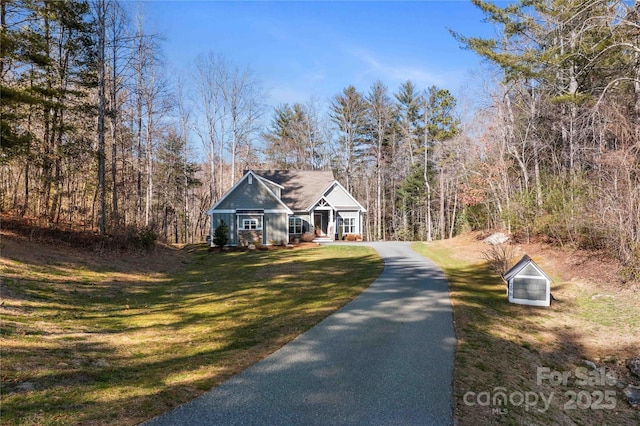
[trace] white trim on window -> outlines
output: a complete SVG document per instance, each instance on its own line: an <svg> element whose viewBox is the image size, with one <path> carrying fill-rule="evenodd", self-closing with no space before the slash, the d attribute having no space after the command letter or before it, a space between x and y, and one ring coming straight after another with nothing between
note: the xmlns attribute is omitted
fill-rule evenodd
<svg viewBox="0 0 640 426"><path fill-rule="evenodd" d="M356 233L356 218L352 217L347 217L345 218L341 218L339 226L342 227L342 233L343 235Z"/></svg>
<svg viewBox="0 0 640 426"><path fill-rule="evenodd" d="M303 222L303 218L301 217L292 216L290 217L289 218L289 234L302 234Z"/></svg>
<svg viewBox="0 0 640 426"><path fill-rule="evenodd" d="M239 230L262 230L262 220L260 220L260 218L251 217L247 217L249 218L242 218L240 222L239 223Z"/></svg>

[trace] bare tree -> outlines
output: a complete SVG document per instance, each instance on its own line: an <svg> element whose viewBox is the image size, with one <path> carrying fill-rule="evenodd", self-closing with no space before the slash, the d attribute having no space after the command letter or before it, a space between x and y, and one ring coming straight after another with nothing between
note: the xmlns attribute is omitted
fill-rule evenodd
<svg viewBox="0 0 640 426"><path fill-rule="evenodd" d="M195 129L201 140L206 150L209 164L209 180L210 198L212 202L218 199L219 195L216 176L217 164L222 160L216 153L222 149L223 139L223 132L220 128L223 122L223 102L222 81L225 77L226 71L225 59L210 53L200 55L196 60L196 73L195 77L197 88L200 98L200 110L204 115L204 132L200 125L196 124Z"/></svg>
<svg viewBox="0 0 640 426"><path fill-rule="evenodd" d="M386 168L384 163L385 151L389 139L392 126L393 114L393 106L389 97L387 87L380 81L373 84L367 97L368 117L371 121L372 147L375 167L376 181L376 212L374 225L375 235L375 239L382 240L385 236L385 226L383 220L384 203L383 202L383 181L385 177Z"/></svg>
<svg viewBox="0 0 640 426"><path fill-rule="evenodd" d="M222 94L228 110L228 118L223 116L223 120L227 119L230 123L230 153L231 183L235 182L236 163L239 149L243 144L251 150L252 139L256 132L256 125L258 118L262 115L264 94L257 80L249 70L240 71L236 66L227 75L227 79L222 81Z"/></svg>

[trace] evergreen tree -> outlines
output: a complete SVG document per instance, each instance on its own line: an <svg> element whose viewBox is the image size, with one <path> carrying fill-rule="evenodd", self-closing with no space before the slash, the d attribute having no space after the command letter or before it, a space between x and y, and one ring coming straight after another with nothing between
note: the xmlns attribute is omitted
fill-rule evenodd
<svg viewBox="0 0 640 426"><path fill-rule="evenodd" d="M360 171L363 159L362 155L366 148L366 143L369 136L369 130L366 119L367 105L363 95L353 86L349 86L343 90L342 94L336 96L332 101L330 117L333 122L338 126L339 134L338 142L342 156L341 161L341 167L344 171L347 190L352 191L353 189L352 184L354 176Z"/></svg>
<svg viewBox="0 0 640 426"><path fill-rule="evenodd" d="M399 126L400 145L407 158L405 164L408 170L410 165L414 164L419 159L417 155L421 145L421 135L423 131L423 127L420 123L422 116L422 107L423 101L415 86L410 80L401 85L399 92L394 95L397 101L398 111L397 117Z"/></svg>
<svg viewBox="0 0 640 426"><path fill-rule="evenodd" d="M221 219L221 222L214 231L213 242L216 246L223 247L228 243L229 237L229 229L227 224Z"/></svg>
<svg viewBox="0 0 640 426"><path fill-rule="evenodd" d="M160 139L157 155L157 182L156 189L158 193L158 199L157 213L160 217L161 229L162 234L166 240L172 240L177 243L187 239L186 231L181 231L186 235L180 235L180 226L183 222L186 214L184 200L189 189L202 184L197 178L196 173L199 169L197 165L189 161L185 154L185 139L180 137L174 128L170 128L167 134Z"/></svg>
<svg viewBox="0 0 640 426"><path fill-rule="evenodd" d="M312 168L312 153L309 149L309 145L308 140L314 137L310 120L303 106L297 102L292 106L286 103L275 108L275 114L269 132L262 134L266 144L265 152L268 162L279 168L288 169L305 169Z"/></svg>
<svg viewBox="0 0 640 426"><path fill-rule="evenodd" d="M31 166L36 166L38 179L40 209L34 213L45 215L50 221L57 221L61 214L62 199L63 165L66 153L82 152L89 149L84 138L80 136L81 125L91 111L86 108L86 90L94 84L90 65L91 43L87 1L52 2L48 1L7 2L3 1L2 6L2 83L2 125L3 149L25 158L25 192L23 212L28 208Z"/></svg>

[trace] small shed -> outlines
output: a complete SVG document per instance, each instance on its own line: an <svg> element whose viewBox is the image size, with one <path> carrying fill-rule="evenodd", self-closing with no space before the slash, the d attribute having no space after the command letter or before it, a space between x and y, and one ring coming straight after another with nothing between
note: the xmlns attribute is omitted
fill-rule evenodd
<svg viewBox="0 0 640 426"><path fill-rule="evenodd" d="M528 255L524 255L522 259L515 264L503 277L507 284L507 288L508 301L512 303L539 306L549 306L551 298L550 289L552 281L543 271Z"/></svg>

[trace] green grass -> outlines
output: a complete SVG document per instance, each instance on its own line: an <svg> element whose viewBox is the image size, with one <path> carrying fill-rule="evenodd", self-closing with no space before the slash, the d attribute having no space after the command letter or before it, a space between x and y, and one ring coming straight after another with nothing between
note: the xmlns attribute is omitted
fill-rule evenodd
<svg viewBox="0 0 640 426"><path fill-rule="evenodd" d="M382 272L383 262L371 248L332 246L313 249L210 253L204 246L192 247L183 269L173 274L150 274L117 266L74 264L72 260L44 265L32 265L17 259L8 261L12 274L3 284L4 305L1 314L2 371L1 424L136 424L192 399L279 348L358 295ZM19 391L26 381L34 387L33 391Z"/></svg>
<svg viewBox="0 0 640 426"><path fill-rule="evenodd" d="M604 326L613 326L617 324L624 324L632 328L640 328L640 318L639 311L637 306L621 303L621 296L613 294L605 294L590 292L578 297L576 304L582 317L596 324Z"/></svg>

